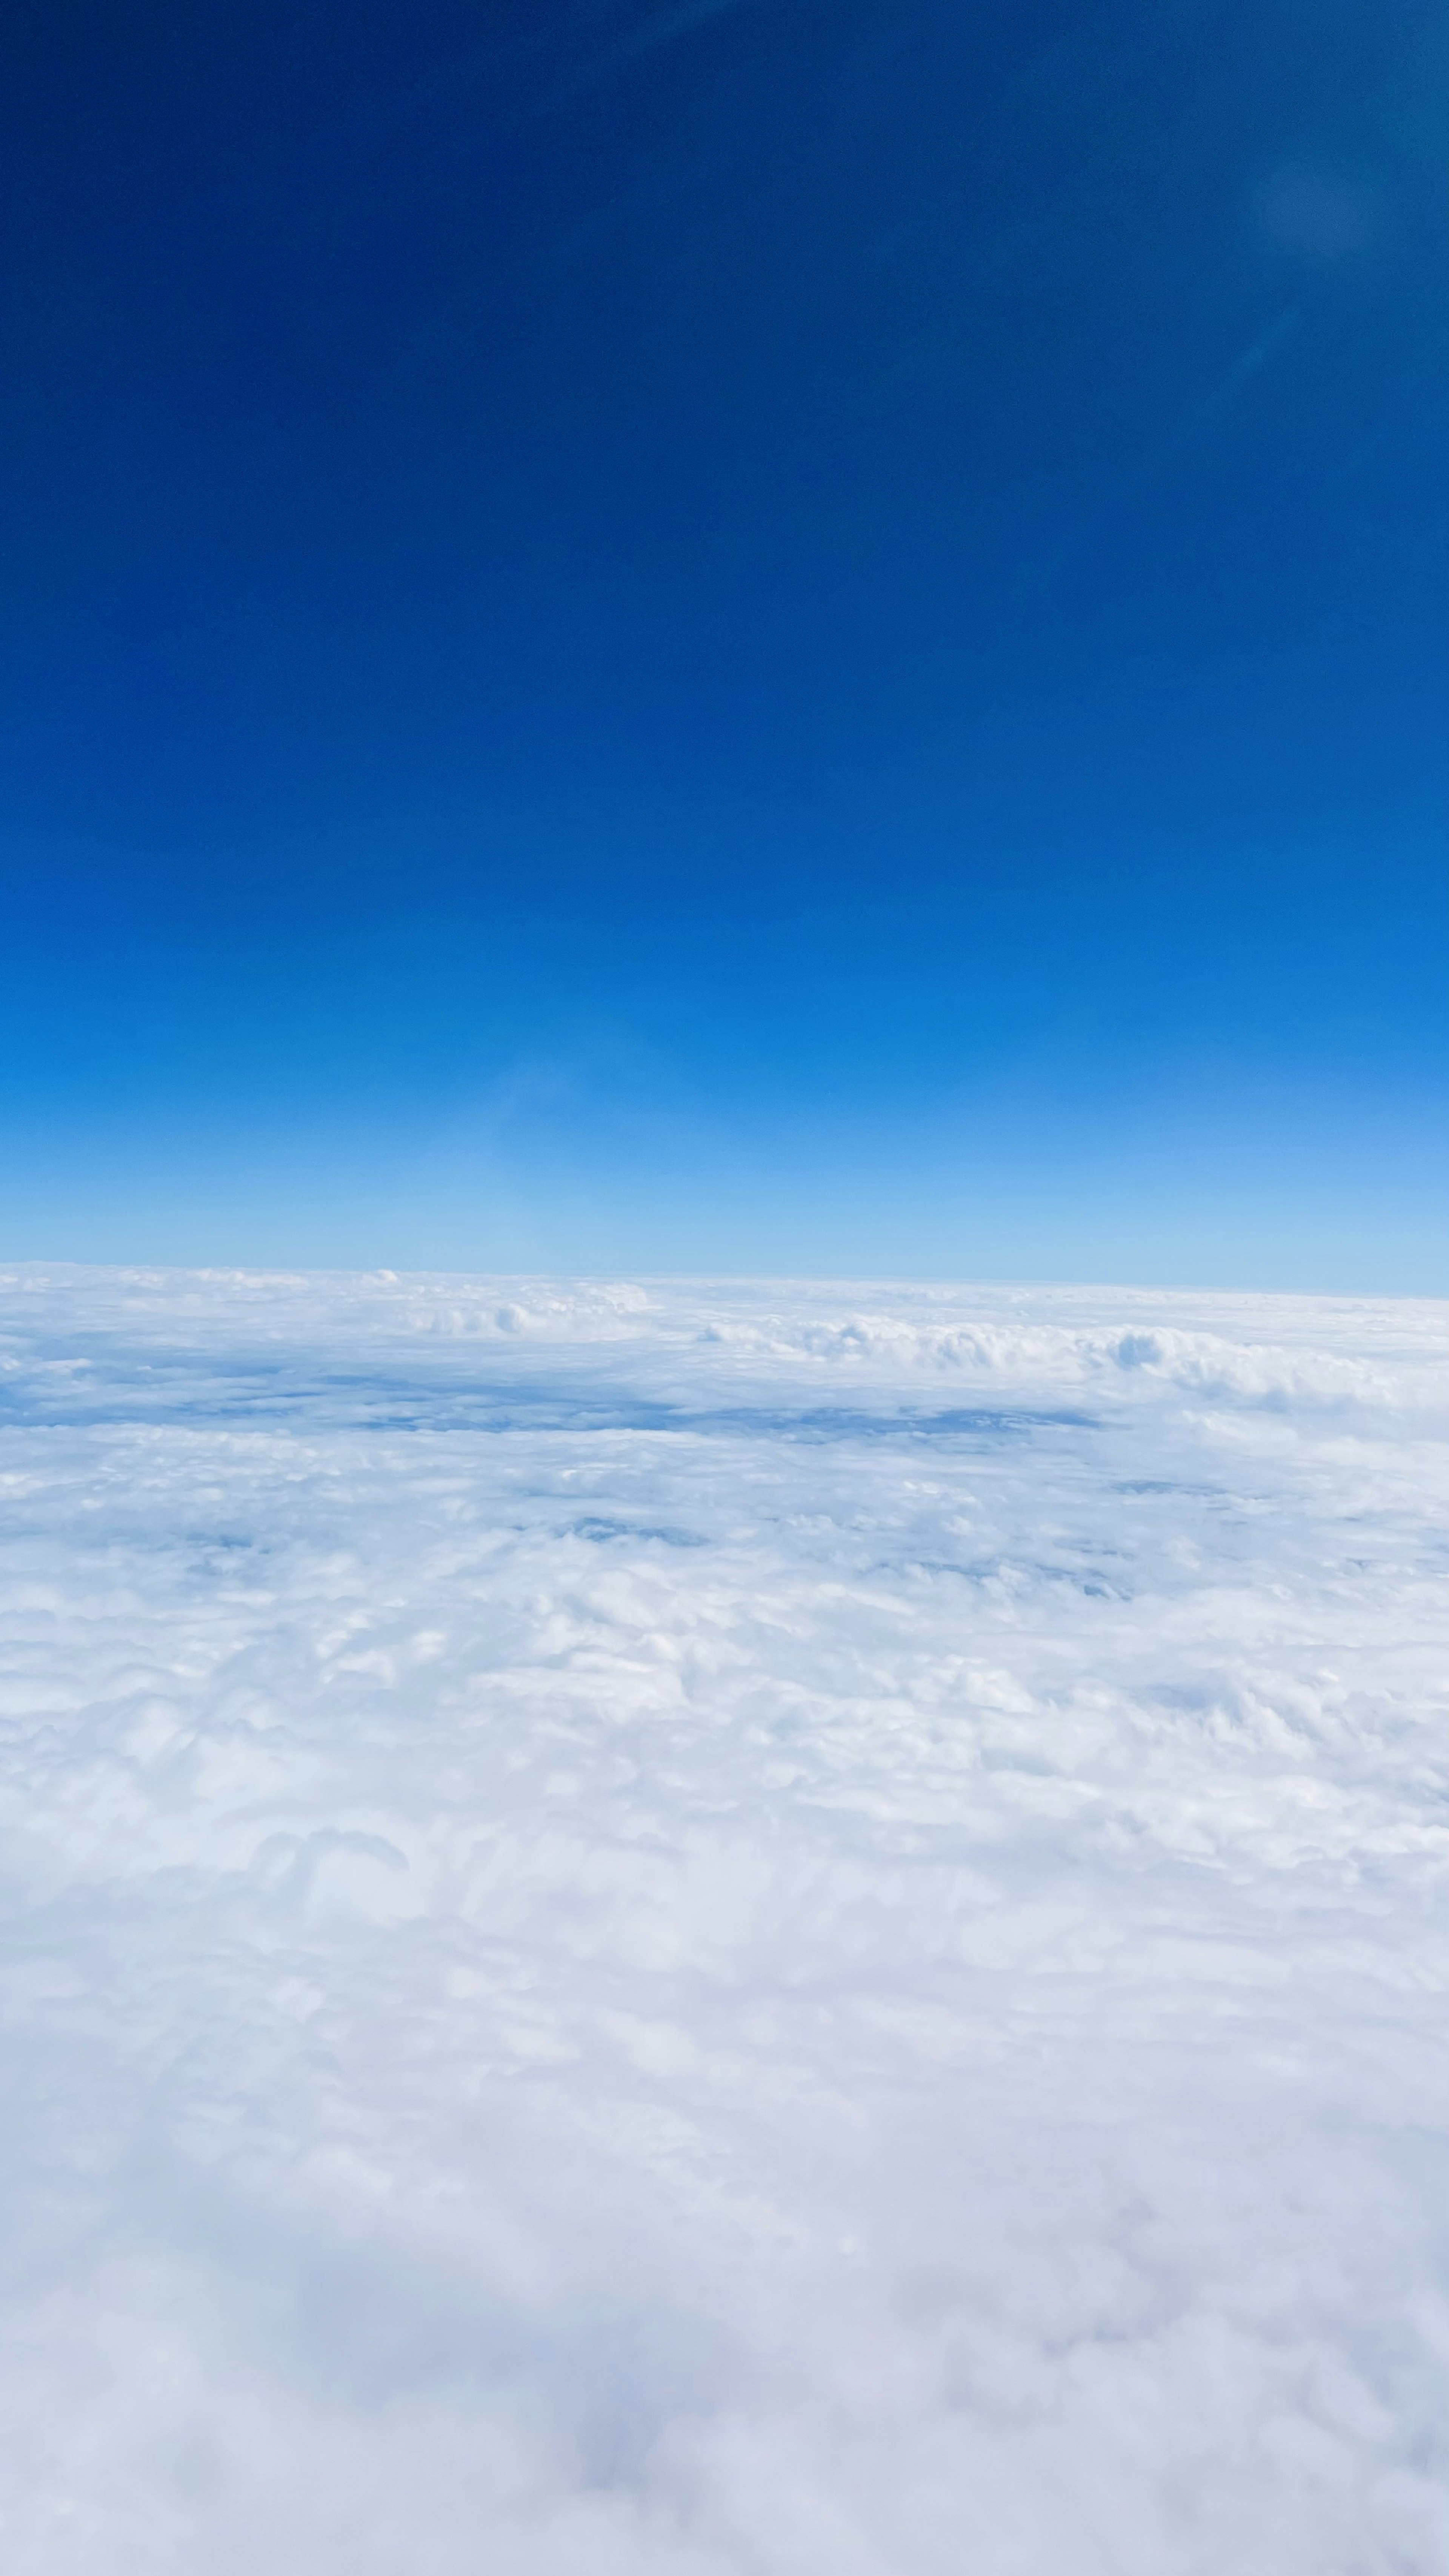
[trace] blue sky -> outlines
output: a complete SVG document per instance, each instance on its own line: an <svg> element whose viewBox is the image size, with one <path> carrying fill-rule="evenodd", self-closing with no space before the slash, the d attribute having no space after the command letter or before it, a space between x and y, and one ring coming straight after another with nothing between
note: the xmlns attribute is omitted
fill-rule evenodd
<svg viewBox="0 0 1449 2576"><path fill-rule="evenodd" d="M52 7L29 14L4 104L5 583L0 773L7 925L0 996L2 1251L10 1257L934 1273L1418 1290L1447 1288L1445 1085L1445 48L1439 11L1412 5L887 6L876 0L731 0L720 6L270 7Z"/></svg>

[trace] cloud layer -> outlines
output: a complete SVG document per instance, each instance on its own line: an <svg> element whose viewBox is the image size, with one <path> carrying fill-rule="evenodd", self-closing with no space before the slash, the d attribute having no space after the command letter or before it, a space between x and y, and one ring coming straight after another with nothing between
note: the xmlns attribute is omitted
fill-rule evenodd
<svg viewBox="0 0 1449 2576"><path fill-rule="evenodd" d="M26 1271L3 1282L4 2263L3 2504L16 2576L255 2576L817 2576L1426 2576L1442 2555L1443 1962L1446 1349L1442 1307L1046 1292Z"/></svg>

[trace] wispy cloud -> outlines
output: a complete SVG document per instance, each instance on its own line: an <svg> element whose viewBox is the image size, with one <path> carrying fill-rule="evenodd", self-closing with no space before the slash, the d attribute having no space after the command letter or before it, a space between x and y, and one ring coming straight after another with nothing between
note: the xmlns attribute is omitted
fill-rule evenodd
<svg viewBox="0 0 1449 2576"><path fill-rule="evenodd" d="M1253 382L1270 368L1284 347L1296 336L1306 319L1301 305L1295 301L1251 337L1215 382L1185 404L1166 433L1152 441L1107 484L1067 531L1028 556L1017 569L1016 587L1027 592L1050 580L1089 547L1119 509L1174 461L1204 440L1228 420Z"/></svg>
<svg viewBox="0 0 1449 2576"><path fill-rule="evenodd" d="M625 55L637 55L673 41L715 17L748 4L748 0L686 0L686 5L658 13L621 42L620 52Z"/></svg>
<svg viewBox="0 0 1449 2576"><path fill-rule="evenodd" d="M1247 343L1212 387L1185 406L1169 435L1146 454L1137 469L1139 476L1150 472L1228 416L1249 385L1268 368L1284 345L1302 328L1305 313L1296 302L1280 313Z"/></svg>

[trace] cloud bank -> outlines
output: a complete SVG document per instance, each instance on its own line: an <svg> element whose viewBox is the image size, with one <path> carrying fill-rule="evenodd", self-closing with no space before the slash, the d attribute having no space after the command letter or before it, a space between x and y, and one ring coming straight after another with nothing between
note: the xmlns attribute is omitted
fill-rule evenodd
<svg viewBox="0 0 1449 2576"><path fill-rule="evenodd" d="M0 2490L15 2576L255 2576L963 2576L1424 2576L1442 2561L1444 1791L1446 1314L1432 1305L1067 1292L27 1270L0 1289L4 2192Z"/></svg>

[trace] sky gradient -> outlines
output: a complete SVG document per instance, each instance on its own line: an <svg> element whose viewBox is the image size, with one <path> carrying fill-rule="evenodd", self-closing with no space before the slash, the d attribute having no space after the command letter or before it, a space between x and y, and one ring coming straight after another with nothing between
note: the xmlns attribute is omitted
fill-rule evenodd
<svg viewBox="0 0 1449 2576"><path fill-rule="evenodd" d="M909 0L704 0L701 6L109 7L60 4L22 19L5 88L0 783L7 930L0 993L0 1253L94 1260L942 1273L1415 1291L1445 1289L1445 818L1446 54L1441 13L1421 5L923 6Z"/></svg>

